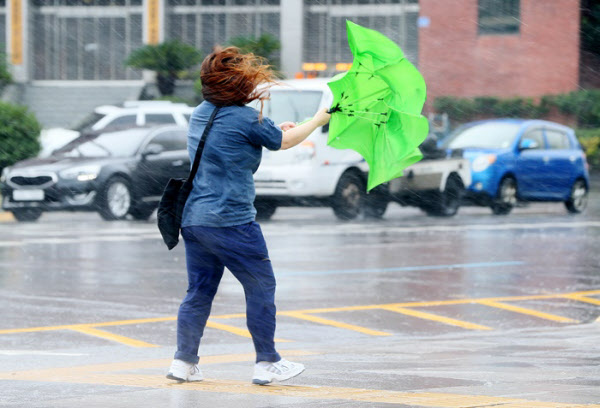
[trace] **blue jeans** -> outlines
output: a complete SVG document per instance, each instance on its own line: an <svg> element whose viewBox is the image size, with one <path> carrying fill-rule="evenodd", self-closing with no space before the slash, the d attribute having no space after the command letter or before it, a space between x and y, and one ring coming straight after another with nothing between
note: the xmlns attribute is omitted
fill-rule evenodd
<svg viewBox="0 0 600 408"><path fill-rule="evenodd" d="M212 302L226 266L243 286L245 292L247 325L253 341L257 356L256 361L276 362L281 358L275 349L274 341L276 308L274 301L276 283L264 238L259 225L255 222L231 227L213 227L191 226L182 228L182 236L185 243L188 278L187 294L179 309L177 325L177 351L174 358L191 363L199 362L198 352L200 341L210 313Z"/></svg>

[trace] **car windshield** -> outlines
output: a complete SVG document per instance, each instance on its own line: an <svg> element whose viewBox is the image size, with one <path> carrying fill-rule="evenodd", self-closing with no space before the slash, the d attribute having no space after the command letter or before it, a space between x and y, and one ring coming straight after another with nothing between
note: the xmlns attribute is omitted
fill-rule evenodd
<svg viewBox="0 0 600 408"><path fill-rule="evenodd" d="M513 142L521 125L516 123L497 123L485 123L472 126L459 128L452 134L448 138L443 144L443 147L452 149L473 148L484 148L497 149L508 148Z"/></svg>
<svg viewBox="0 0 600 408"><path fill-rule="evenodd" d="M92 126L105 116L105 115L94 112L87 115L87 116L72 127L73 130L83 133L87 131L91 130Z"/></svg>
<svg viewBox="0 0 600 408"><path fill-rule="evenodd" d="M271 99L264 102L263 114L278 124L286 121L290 121L298 123L312 117L318 109L322 96L322 91L283 90L271 90ZM254 101L250 106L260 110L260 102Z"/></svg>
<svg viewBox="0 0 600 408"><path fill-rule="evenodd" d="M136 153L147 134L147 129L132 129L125 131L94 134L85 134L77 138L61 148L53 152L53 155L72 157L127 157L132 156Z"/></svg>

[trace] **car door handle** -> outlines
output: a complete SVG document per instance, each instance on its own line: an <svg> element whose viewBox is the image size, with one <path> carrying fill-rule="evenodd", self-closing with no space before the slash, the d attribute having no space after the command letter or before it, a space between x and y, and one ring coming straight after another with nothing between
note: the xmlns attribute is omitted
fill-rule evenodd
<svg viewBox="0 0 600 408"><path fill-rule="evenodd" d="M184 163L184 161L182 160L176 160L171 163L172 165L173 166L178 167L183 165Z"/></svg>
<svg viewBox="0 0 600 408"><path fill-rule="evenodd" d="M545 163L549 163L550 161L550 157L547 156L543 157L544 164Z"/></svg>

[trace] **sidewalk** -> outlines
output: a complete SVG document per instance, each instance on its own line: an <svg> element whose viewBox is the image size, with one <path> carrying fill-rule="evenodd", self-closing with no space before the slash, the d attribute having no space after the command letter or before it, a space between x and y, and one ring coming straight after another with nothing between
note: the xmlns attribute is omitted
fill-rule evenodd
<svg viewBox="0 0 600 408"><path fill-rule="evenodd" d="M595 191L600 191L600 169L594 169L590 171L590 190Z"/></svg>
<svg viewBox="0 0 600 408"><path fill-rule="evenodd" d="M14 217L13 217L12 213L4 211L0 206L0 223L10 222L15 221ZM2 197L0 194L0 204L2 201Z"/></svg>
<svg viewBox="0 0 600 408"><path fill-rule="evenodd" d="M14 217L13 217L12 213L8 212L4 212L3 210L0 210L0 223L6 222L10 222L14 221Z"/></svg>

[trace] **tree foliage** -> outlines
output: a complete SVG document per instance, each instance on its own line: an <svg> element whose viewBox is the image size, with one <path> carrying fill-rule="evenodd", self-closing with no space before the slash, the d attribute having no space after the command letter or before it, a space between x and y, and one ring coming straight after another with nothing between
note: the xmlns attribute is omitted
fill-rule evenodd
<svg viewBox="0 0 600 408"><path fill-rule="evenodd" d="M194 47L179 40L175 39L156 45L146 45L133 51L126 60L125 64L133 68L155 71L157 75L157 85L162 95L173 95L175 88L175 82L181 72L188 70L201 62L202 54Z"/></svg>
<svg viewBox="0 0 600 408"><path fill-rule="evenodd" d="M40 124L32 113L28 111L26 107L0 102L0 147L0 169L11 165L18 161L32 157L38 154L41 148L39 137L41 129Z"/></svg>
<svg viewBox="0 0 600 408"><path fill-rule="evenodd" d="M434 111L441 113L447 113L454 122L465 122L477 119L495 117L538 118L542 119L554 110L563 114L574 116L581 128L600 128L600 90L577 90L566 94L544 96L537 102L530 98L521 98L517 97L505 99L493 97L463 98L447 97L439 97L434 100Z"/></svg>
<svg viewBox="0 0 600 408"><path fill-rule="evenodd" d="M241 51L245 53L252 53L255 55L265 58L272 67L277 71L280 69L279 53L281 46L280 41L273 35L266 33L257 38L248 36L241 36L230 39L230 45L240 48Z"/></svg>
<svg viewBox="0 0 600 408"><path fill-rule="evenodd" d="M8 69L6 61L6 55L0 53L0 89L1 89L6 85L12 82L12 77Z"/></svg>

